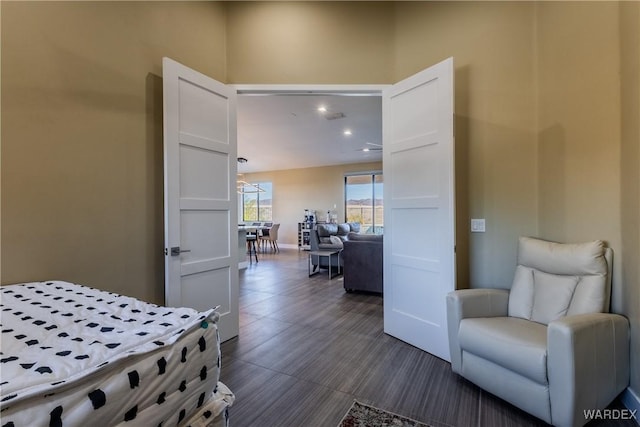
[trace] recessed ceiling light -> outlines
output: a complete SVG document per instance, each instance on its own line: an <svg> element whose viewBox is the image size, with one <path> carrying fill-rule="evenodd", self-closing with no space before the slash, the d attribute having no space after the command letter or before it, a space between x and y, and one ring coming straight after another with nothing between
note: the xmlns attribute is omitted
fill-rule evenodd
<svg viewBox="0 0 640 427"><path fill-rule="evenodd" d="M327 112L327 108L325 106L321 106L319 107L318 107L317 111L323 113Z"/></svg>
<svg viewBox="0 0 640 427"><path fill-rule="evenodd" d="M364 152L368 152L371 150L369 148L365 148L361 150Z"/></svg>
<svg viewBox="0 0 640 427"><path fill-rule="evenodd" d="M352 135L352 131L348 129L344 131L343 134L347 136Z"/></svg>

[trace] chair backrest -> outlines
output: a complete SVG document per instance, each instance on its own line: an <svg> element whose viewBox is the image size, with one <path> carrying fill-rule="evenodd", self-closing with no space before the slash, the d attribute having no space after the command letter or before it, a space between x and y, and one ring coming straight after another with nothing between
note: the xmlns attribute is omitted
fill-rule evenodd
<svg viewBox="0 0 640 427"><path fill-rule="evenodd" d="M609 312L611 286L611 271L613 251L609 248L605 248L602 241L573 244L556 243L522 236L519 241L518 256L518 264L509 297L509 316L523 318L544 324L568 315L604 312Z"/></svg>
<svg viewBox="0 0 640 427"><path fill-rule="evenodd" d="M269 240L273 240L276 241L278 237L278 232L280 225L279 223L275 223L277 224L273 224L269 230Z"/></svg>

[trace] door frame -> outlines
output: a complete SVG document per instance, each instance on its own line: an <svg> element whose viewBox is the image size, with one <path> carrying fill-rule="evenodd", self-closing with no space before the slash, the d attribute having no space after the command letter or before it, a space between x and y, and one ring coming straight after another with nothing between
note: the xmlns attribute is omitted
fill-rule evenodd
<svg viewBox="0 0 640 427"><path fill-rule="evenodd" d="M236 89L238 95L273 95L290 93L295 94L352 96L382 96L382 91L392 85L386 84L375 84L371 85L363 84L229 84L228 86Z"/></svg>

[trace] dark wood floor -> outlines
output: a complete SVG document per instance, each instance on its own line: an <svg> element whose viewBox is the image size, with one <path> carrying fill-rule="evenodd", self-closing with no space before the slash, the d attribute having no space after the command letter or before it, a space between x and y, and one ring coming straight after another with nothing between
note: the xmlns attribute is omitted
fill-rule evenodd
<svg viewBox="0 0 640 427"><path fill-rule="evenodd" d="M548 425L487 393L452 372L448 363L383 333L383 310L381 296L344 293L340 276L331 280L324 274L307 278L307 253L283 248L279 254L259 253L259 260L240 272L240 336L222 344L222 367L221 380L236 394L236 400L230 411L232 427L257 426L286 426L335 427L355 399L438 427L449 426L463 427L472 426L504 427L513 426L545 426ZM591 422L588 427L623 425Z"/></svg>

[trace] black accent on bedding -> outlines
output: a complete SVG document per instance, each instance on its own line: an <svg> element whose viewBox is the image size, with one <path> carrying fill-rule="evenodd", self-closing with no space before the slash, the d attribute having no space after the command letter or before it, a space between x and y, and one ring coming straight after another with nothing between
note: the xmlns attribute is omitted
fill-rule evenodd
<svg viewBox="0 0 640 427"><path fill-rule="evenodd" d="M213 391L218 388L220 354L217 327L218 314L213 310L201 312L187 308L168 308L120 295L66 282L52 281L5 286L0 288L1 333L0 366L0 410L2 414L2 426L28 426L141 425L176 425L185 418L190 422L211 404L220 415L233 398L229 390L225 399L215 397Z"/></svg>

